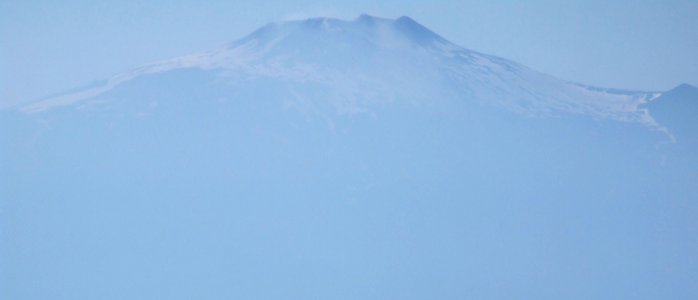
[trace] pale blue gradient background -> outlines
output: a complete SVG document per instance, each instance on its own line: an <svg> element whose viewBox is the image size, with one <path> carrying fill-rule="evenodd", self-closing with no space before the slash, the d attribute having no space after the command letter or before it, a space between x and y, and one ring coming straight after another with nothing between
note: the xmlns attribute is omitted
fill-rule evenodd
<svg viewBox="0 0 698 300"><path fill-rule="evenodd" d="M236 40L268 22L314 16L327 16L352 19L364 12L385 17L408 15L455 43L468 48L513 59L530 67L565 79L607 87L648 90L668 90L682 82L698 85L698 1L383 1L378 2L366 0L338 1L332 4L322 1L206 1L187 0L135 2L70 0L62 1L0 1L0 107L31 100L77 87L138 65L215 47Z"/></svg>
<svg viewBox="0 0 698 300"><path fill-rule="evenodd" d="M78 106L33 114L0 109L0 300L147 299L621 299L698 299L698 156L698 137L692 123L675 117L698 115L680 101L659 98L652 104L665 109L680 142L666 146L667 135L643 126L562 113L537 119L486 106L467 93L439 93L443 88L472 82L423 79L432 65L409 67L421 57L359 46L323 52L324 37L346 44L355 41L346 36L318 35L316 26L298 26L270 59L299 49L296 62L321 64L338 71L351 62L359 67L338 80L375 73L378 81L398 74L385 93L418 91L414 97L399 98L389 105L369 100L365 114L335 115L331 95L338 87L264 77L245 81L223 80L223 70L184 68L137 78L88 100L96 105L85 110ZM141 64L216 47L242 37L267 22L321 15L352 19L363 12L386 17L409 15L459 45L509 58L560 77L596 85L640 89L668 89L681 82L696 83L696 3L625 3L515 2L493 4L368 2L354 1L341 4L269 2L265 4L182 1L126 3L4 1L0 6L0 104L8 105L79 86ZM318 103L318 114L305 114L304 107L289 109L287 98L304 91L296 102ZM398 34L419 43L423 32L403 18ZM673 96L698 104L698 91L686 86ZM319 52L340 54L311 61L305 58ZM472 77L477 80L508 73L492 72ZM531 91L546 88L546 82L535 81ZM518 85L518 80L505 81L501 86ZM464 64L464 71L484 64Z"/></svg>

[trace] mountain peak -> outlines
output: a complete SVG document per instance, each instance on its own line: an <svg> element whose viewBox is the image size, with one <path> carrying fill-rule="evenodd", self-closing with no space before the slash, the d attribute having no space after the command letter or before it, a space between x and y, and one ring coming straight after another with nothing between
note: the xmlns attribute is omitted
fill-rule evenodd
<svg viewBox="0 0 698 300"><path fill-rule="evenodd" d="M293 44L296 49L309 47L315 48L319 45L323 47L335 43L342 43L354 45L368 45L394 47L423 48L430 48L439 44L448 44L457 47L409 17L405 16L393 19L378 17L367 14L363 14L352 20L318 17L269 24L261 28L245 38L232 44L233 48L252 41L258 45L265 45L269 50L281 44L286 45ZM305 49L299 52L309 52Z"/></svg>
<svg viewBox="0 0 698 300"><path fill-rule="evenodd" d="M394 26L401 32L405 34L412 40L421 44L428 43L435 41L446 41L442 37L417 22L411 18L406 16L401 16L393 22Z"/></svg>
<svg viewBox="0 0 698 300"><path fill-rule="evenodd" d="M571 83L531 70L511 61L469 50L449 42L408 16L390 19L363 14L353 20L343 20L331 18L318 18L272 23L227 46L151 64L112 76L104 84L61 96L48 98L22 108L27 113L40 112L55 107L69 106L78 103L101 103L99 98L130 83L158 79L189 71L203 73L205 78L216 77L218 81L249 88L251 94L260 92L256 84L273 82L282 98L298 99L298 106L307 105L329 107L323 114L351 114L368 110L374 105L400 100L405 103L431 104L433 98L477 101L517 112L534 115L552 112L584 113L599 117L653 125L654 121L638 106L654 95L636 92L615 92ZM315 99L315 103L303 102L307 99Z"/></svg>
<svg viewBox="0 0 698 300"><path fill-rule="evenodd" d="M698 115L698 88L689 84L684 83L664 93L659 97L649 102L646 106L649 110L650 115L654 118L661 124L666 127L680 138L688 136L694 136L698 129L697 123L695 121L695 116Z"/></svg>
<svg viewBox="0 0 698 300"><path fill-rule="evenodd" d="M663 93L660 99L665 98L672 98L693 99L698 99L698 87L685 83L683 83L670 90Z"/></svg>
<svg viewBox="0 0 698 300"><path fill-rule="evenodd" d="M691 85L687 83L683 83L668 91L671 92L698 92L698 87Z"/></svg>
<svg viewBox="0 0 698 300"><path fill-rule="evenodd" d="M364 13L354 20L357 22L369 22L382 21L389 20L384 18L378 17Z"/></svg>

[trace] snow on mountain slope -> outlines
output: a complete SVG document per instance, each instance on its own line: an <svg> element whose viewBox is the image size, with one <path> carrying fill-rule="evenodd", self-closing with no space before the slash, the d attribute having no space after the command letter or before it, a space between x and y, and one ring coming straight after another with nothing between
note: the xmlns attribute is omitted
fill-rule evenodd
<svg viewBox="0 0 698 300"><path fill-rule="evenodd" d="M60 107L75 105L81 107L93 105L92 99L125 83L144 76L191 68L215 72L222 82L241 83L262 79L273 80L286 86L294 106L331 106L331 114L354 114L368 109L373 104L405 100L415 105L426 105L439 99L467 100L503 108L527 115L540 115L560 113L571 113L588 115L594 118L641 123L651 126L658 125L641 105L659 96L659 93L607 90L569 82L535 71L512 61L480 53L455 45L406 16L393 20L363 15L353 21L319 18L270 24L231 44L214 50L180 57L144 66L113 76L101 84L76 92L48 98L20 108L24 113L37 113ZM329 92L318 97L314 87L320 87Z"/></svg>

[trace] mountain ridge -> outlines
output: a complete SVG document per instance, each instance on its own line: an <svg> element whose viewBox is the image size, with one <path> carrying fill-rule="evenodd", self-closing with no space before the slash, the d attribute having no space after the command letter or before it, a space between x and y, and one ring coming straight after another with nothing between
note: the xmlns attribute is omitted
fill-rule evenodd
<svg viewBox="0 0 698 300"><path fill-rule="evenodd" d="M350 21L330 18L317 18L268 24L240 39L221 48L145 65L113 76L100 85L21 106L18 110L30 114L81 103L110 91L124 83L144 76L187 68L222 71L238 78L268 78L296 86L310 83L322 86L336 98L332 107L354 107L348 110L337 109L334 113L342 114L368 110L369 104L355 99L373 94L373 102L380 103L400 98L425 97L432 91L459 98L500 107L523 114L537 115L555 113L585 114L597 118L641 123L651 127L659 126L641 106L662 94L657 92L625 91L595 87L563 80L536 71L513 61L471 50L452 43L407 16L392 19L380 18L364 14Z"/></svg>

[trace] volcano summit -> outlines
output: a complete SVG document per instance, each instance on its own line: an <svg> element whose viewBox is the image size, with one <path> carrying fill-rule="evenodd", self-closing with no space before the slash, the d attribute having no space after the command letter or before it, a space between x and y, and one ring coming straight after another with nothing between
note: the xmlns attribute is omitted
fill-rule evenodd
<svg viewBox="0 0 698 300"><path fill-rule="evenodd" d="M497 106L520 113L533 115L555 113L585 114L594 117L656 125L654 120L640 106L657 97L662 93L623 91L597 88L565 81L537 72L519 64L505 59L480 53L455 45L409 18L403 17L393 20L363 15L352 21L321 18L270 24L242 39L219 49L144 66L128 72L116 75L102 83L79 92L46 99L21 108L26 113L39 112L61 106L77 105L88 106L100 96L120 86L147 76L160 75L183 70L205 71L218 79L219 84L232 85L244 88L262 81L271 81L284 95L284 101L303 110L316 110L318 106L327 106L326 114L350 114L370 110L370 106L393 102L412 102L417 105L429 105L435 98L459 101L471 101L481 104Z"/></svg>

